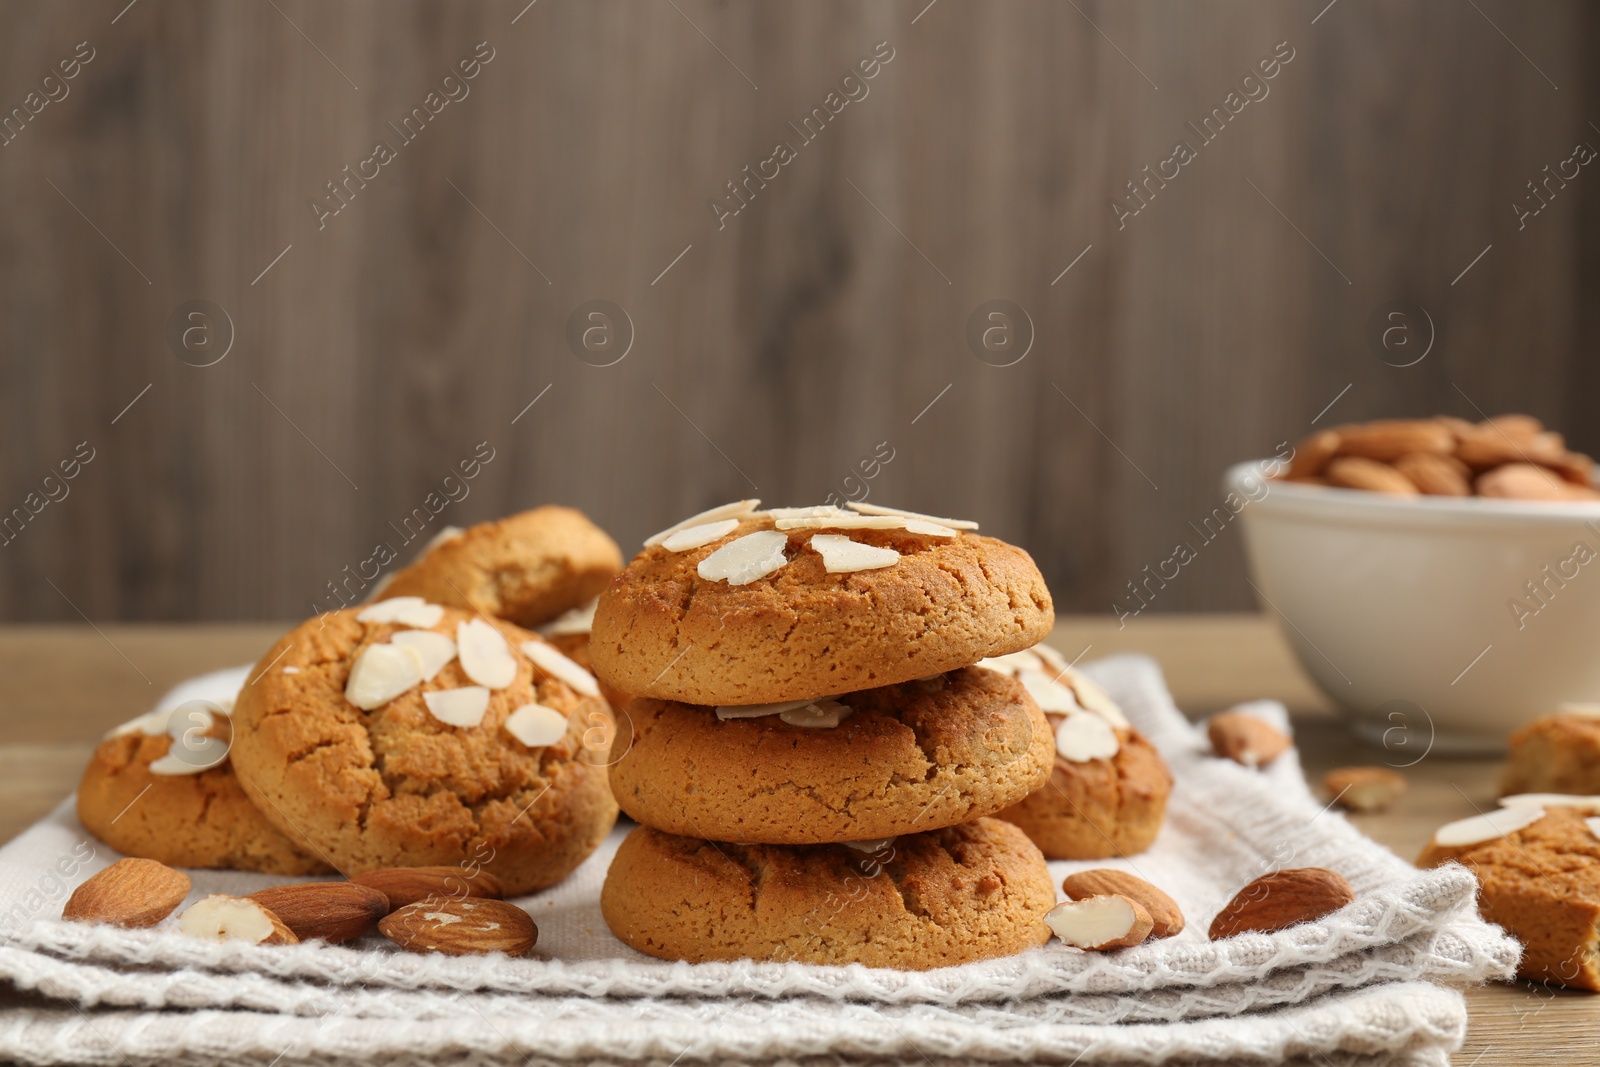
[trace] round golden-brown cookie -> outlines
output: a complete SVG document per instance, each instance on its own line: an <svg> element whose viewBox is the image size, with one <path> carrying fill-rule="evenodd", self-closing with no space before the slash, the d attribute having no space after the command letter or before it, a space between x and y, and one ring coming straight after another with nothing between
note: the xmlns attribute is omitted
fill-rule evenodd
<svg viewBox="0 0 1600 1067"><path fill-rule="evenodd" d="M1050 860L1095 859L1135 854L1149 847L1160 831L1173 780L1170 771L1153 746L1134 729L1119 726L1114 729L1120 745L1114 756L1075 763L1057 754L1052 772L1045 785L1017 804L999 812L997 817L1019 825ZM1045 713L1053 729L1058 728L1065 715Z"/></svg>
<svg viewBox="0 0 1600 1067"><path fill-rule="evenodd" d="M619 847L601 891L601 911L617 938L649 956L694 962L746 959L923 970L1013 954L1044 943L1051 935L1042 918L1056 902L1055 885L1040 851L1012 824L986 819L900 838L869 854L841 844L804 846L734 845L672 835L644 826L632 832Z"/></svg>
<svg viewBox="0 0 1600 1067"><path fill-rule="evenodd" d="M308 844L297 842L268 821L244 793L228 761L198 773L178 775L152 774L150 765L170 752L173 740L165 734L150 735L137 730L105 739L95 750L80 782L76 801L78 818L91 833L123 855L155 860L174 867L236 869L284 875L327 873L331 870Z"/></svg>
<svg viewBox="0 0 1600 1067"><path fill-rule="evenodd" d="M621 552L613 540L578 510L556 506L543 506L502 519L469 527L436 542L417 560L396 573L381 589L381 597L420 596L433 603L478 610L529 629L593 599L622 566Z"/></svg>
<svg viewBox="0 0 1600 1067"><path fill-rule="evenodd" d="M604 763L615 728L603 699L586 695L535 664L520 648L526 642L547 643L511 624L445 608L431 627L359 619L380 605L348 609L307 621L281 639L260 661L256 682L240 693L233 715L235 737L231 756L240 783L265 814L287 832L302 832L346 875L387 867L476 863L500 878L508 895L527 893L559 882L589 855L614 825L617 809L607 784ZM424 629L455 638L463 624L490 628L501 637L514 668L503 688L491 688L478 725L448 725L431 711L426 697L502 679L468 675L458 654L432 676L365 712L346 698L353 665L371 646L391 646L369 662L395 654L393 636ZM534 703L565 717L565 731L553 741L533 748L511 735L507 717Z"/></svg>
<svg viewBox="0 0 1600 1067"><path fill-rule="evenodd" d="M857 691L934 675L1031 646L1047 635L1054 621L1051 597L1031 557L1016 546L968 532L952 538L920 535L904 529L799 529L788 531L785 565L742 586L699 576L699 563L737 538L775 529L774 519L765 513L742 519L728 534L700 547L674 553L662 545L646 548L605 588L596 611L590 653L598 674L624 693L703 705L757 704ZM846 536L859 544L898 551L898 561L877 569L831 574L810 538L819 534Z"/></svg>
<svg viewBox="0 0 1600 1067"><path fill-rule="evenodd" d="M776 715L721 720L713 709L641 697L621 715L613 756L611 786L623 810L637 821L670 833L713 840L792 845L877 839L945 827L994 813L1021 800L1047 780L1055 757L1053 732L1022 684L1002 674L978 668L966 668L930 678L838 697L852 712L832 729L793 725Z"/></svg>

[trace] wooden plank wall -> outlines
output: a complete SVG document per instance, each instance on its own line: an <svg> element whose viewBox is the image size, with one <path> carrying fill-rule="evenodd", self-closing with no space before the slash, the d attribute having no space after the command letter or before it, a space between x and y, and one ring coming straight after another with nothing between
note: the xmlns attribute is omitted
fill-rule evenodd
<svg viewBox="0 0 1600 1067"><path fill-rule="evenodd" d="M0 106L12 117L0 169L0 509L58 495L0 546L0 616L11 620L296 618L327 602L326 584L386 541L407 552L397 528L483 441L493 457L431 524L472 522L548 500L581 506L628 546L675 517L742 494L793 504L866 488L872 500L967 517L1035 552L1063 610L1102 611L1218 503L1221 471L1322 423L1404 413L1527 410L1596 450L1597 167L1586 167L1521 224L1512 205L1581 140L1600 147L1593 43L1600 16L1578 2L1218 4L923 0L434 3L97 1L0 4ZM1229 529L1162 591L1151 611L1248 606L1238 532ZM1386 366L1363 340L1373 310L1397 298L1421 303L1438 331L1432 352L1412 368ZM974 308L1000 298L1024 309L1035 337L1020 363L980 362L965 340ZM602 298L624 309L634 335L625 359L577 358L565 338L573 309ZM748 165L772 176L735 215L726 186ZM808 142L788 124L832 103L839 112ZM93 455L70 482L43 480L83 444ZM1176 176L1115 208L1147 166ZM216 310L179 343L192 300ZM1216 107L1228 117L1209 141L1194 131ZM1240 83L1277 51L1275 78ZM841 81L877 50L874 78Z"/></svg>

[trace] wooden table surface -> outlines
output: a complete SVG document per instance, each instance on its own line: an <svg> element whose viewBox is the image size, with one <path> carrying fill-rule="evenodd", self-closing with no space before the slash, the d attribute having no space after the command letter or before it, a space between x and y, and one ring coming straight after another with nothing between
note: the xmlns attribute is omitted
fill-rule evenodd
<svg viewBox="0 0 1600 1067"><path fill-rule="evenodd" d="M0 627L0 792L0 840L8 840L70 793L95 742L106 729L145 710L169 685L200 672L255 660L288 626L276 624L208 624ZM1071 659L1138 650L1158 658L1179 705L1196 717L1251 697L1283 700L1294 716L1301 757L1313 781L1334 765L1410 761L1366 746L1350 736L1295 662L1271 620L1255 615L1187 615L1132 620L1124 629L1107 617L1069 617L1059 620L1052 642ZM1474 1067L1519 1067L1600 1062L1600 997L1520 984L1498 984L1467 993L1473 1017L1466 1043L1453 1062ZM1407 770L1411 791L1391 812L1353 818L1364 831L1408 860L1414 857L1437 825L1492 805L1498 760L1450 759L1432 753Z"/></svg>

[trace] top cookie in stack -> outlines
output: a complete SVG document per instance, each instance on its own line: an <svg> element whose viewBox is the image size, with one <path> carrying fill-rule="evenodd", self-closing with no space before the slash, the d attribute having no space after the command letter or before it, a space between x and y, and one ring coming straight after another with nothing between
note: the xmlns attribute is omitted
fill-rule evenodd
<svg viewBox="0 0 1600 1067"><path fill-rule="evenodd" d="M972 532L974 524L867 506L757 510L758 501L744 501L695 516L657 535L600 597L590 651L597 675L636 697L624 712L612 754L611 783L622 809L644 825L620 846L602 894L602 913L620 939L653 956L694 961L749 958L921 969L1016 952L1048 939L1042 917L1056 899L1043 856L1019 828L991 817L1048 782L1056 751L1049 724L1021 681L974 664L1036 645L1054 623L1050 596L1031 558L1020 549Z"/></svg>

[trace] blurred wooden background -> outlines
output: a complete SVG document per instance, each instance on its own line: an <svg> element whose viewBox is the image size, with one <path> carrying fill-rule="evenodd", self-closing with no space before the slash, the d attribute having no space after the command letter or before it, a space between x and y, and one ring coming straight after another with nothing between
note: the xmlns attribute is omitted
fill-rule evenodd
<svg viewBox="0 0 1600 1067"><path fill-rule="evenodd" d="M838 493L978 520L1036 554L1063 609L1102 611L1219 503L1222 469L1320 425L1385 414L1529 410L1600 449L1598 166L1586 166L1520 227L1514 205L1581 141L1600 147L1596 9L1571 2L1205 4L942 0L455 3L98 1L0 4L0 106L10 118L0 159L0 516L28 510L0 546L0 618L53 620L296 618L329 603L326 585L387 541L409 554L397 529L483 441L494 456L428 531L552 500L582 507L628 547L678 516L743 494L789 505ZM1237 530L1229 529L1162 591L1150 610L1249 606ZM1424 306L1438 336L1420 364L1389 367L1364 340L1373 311L1398 298ZM1024 308L1036 336L1020 363L994 367L968 350L968 317L991 298ZM578 359L565 340L573 309L602 298L625 309L635 337L620 363ZM809 145L786 125L807 115L882 41L894 55ZM1283 41L1294 57L1206 146L1190 131ZM707 203L785 140L798 156L721 229ZM1183 139L1197 156L1121 229L1111 202ZM408 144L395 130L483 41L488 59ZM331 218L309 206L381 141L396 155ZM175 313L197 299L223 309L188 347L168 341ZM43 481L83 441L94 453L71 482ZM76 51L93 56L67 80L43 81Z"/></svg>

